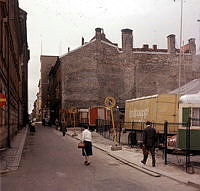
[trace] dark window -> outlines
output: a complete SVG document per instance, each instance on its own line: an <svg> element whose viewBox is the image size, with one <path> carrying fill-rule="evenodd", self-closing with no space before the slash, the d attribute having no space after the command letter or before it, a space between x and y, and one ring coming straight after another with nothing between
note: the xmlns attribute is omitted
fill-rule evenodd
<svg viewBox="0 0 200 191"><path fill-rule="evenodd" d="M183 108L182 111L182 123L187 123L190 116L191 110L191 108Z"/></svg>

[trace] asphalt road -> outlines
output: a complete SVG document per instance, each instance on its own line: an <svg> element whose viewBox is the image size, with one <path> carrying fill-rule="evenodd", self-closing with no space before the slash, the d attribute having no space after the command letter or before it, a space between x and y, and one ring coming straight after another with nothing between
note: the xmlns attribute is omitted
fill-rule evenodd
<svg viewBox="0 0 200 191"><path fill-rule="evenodd" d="M29 135L26 142L20 167L16 172L13 172L1 177L1 191L162 191L167 191L171 190L176 191L193 191L198 189L185 185L164 177L153 177L145 174L118 161L112 158L102 151L93 148L94 155L92 158L92 162L90 166L84 166L81 151L77 147L78 141L68 136L64 137L53 129L45 127L46 128L37 127L35 135Z"/></svg>

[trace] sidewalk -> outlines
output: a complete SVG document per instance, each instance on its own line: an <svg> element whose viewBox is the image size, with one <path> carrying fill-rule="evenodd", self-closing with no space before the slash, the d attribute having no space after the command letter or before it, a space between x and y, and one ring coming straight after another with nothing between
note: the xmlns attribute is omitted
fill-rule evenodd
<svg viewBox="0 0 200 191"><path fill-rule="evenodd" d="M27 134L28 129L27 127L22 129L18 132L18 133L13 139L11 143L11 148L7 148L6 150L3 151L3 149L0 154L0 175L12 171L17 170L20 164L20 162L24 145Z"/></svg>
<svg viewBox="0 0 200 191"><path fill-rule="evenodd" d="M161 156L157 155L156 158L156 167L151 167L151 156L149 156L148 160L146 165L144 165L140 162L143 158L143 155L141 149L131 148L126 147L128 146L122 146L122 150L116 151L111 151L111 147L114 143L110 140L106 139L97 133L96 132L92 132L93 142L93 146L105 152L112 157L130 166L150 175L155 177L164 176L170 178L179 182L187 184L200 188L200 175L194 174L189 174L180 169L175 166L169 165L165 165L163 160ZM80 140L81 136L81 131L79 130L75 130L78 135L73 138ZM67 134L67 135L72 136L74 132L72 129L68 129Z"/></svg>

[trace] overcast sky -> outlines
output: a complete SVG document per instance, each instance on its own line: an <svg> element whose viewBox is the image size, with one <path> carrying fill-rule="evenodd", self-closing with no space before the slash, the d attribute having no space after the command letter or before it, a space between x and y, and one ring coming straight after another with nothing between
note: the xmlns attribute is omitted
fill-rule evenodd
<svg viewBox="0 0 200 191"><path fill-rule="evenodd" d="M20 7L28 13L27 18L28 42L31 53L31 57L29 63L29 113L32 109L33 103L36 98L36 94L38 91L38 84L40 77L40 59L41 51L43 55L61 55L67 52L69 46L71 51L81 45L81 38L84 37L86 42L90 40L94 36L96 27L100 27L103 28L107 38L113 42L117 42L121 48L121 29L125 28L129 28L133 30L134 42L134 47L142 47L143 44L148 44L151 46L154 44L158 44L158 48L166 48L167 45L166 36L170 34L175 34L177 38L177 49L179 46L180 22L180 14L181 0L151 0L73 0L19 0ZM200 0L184 0L183 19L183 39L186 44L190 37L196 38L197 48L199 52L200 30L200 25L197 21L200 17Z"/></svg>

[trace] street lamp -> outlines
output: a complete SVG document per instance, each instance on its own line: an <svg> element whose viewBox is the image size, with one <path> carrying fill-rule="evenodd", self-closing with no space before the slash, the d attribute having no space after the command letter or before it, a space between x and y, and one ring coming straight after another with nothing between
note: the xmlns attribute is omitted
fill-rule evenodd
<svg viewBox="0 0 200 191"><path fill-rule="evenodd" d="M10 21L9 23L10 15L9 16L10 8L10 1L8 0L8 6L7 4L8 13L7 26L8 32L7 36L8 34L8 37L7 52L8 50L7 55L8 53L7 58L7 66L8 64L7 71L7 87L8 103L7 109L8 115L7 114L8 125L7 140L8 148L11 148L10 137L10 58L9 60L10 54L10 34L11 36L10 31Z"/></svg>
<svg viewBox="0 0 200 191"><path fill-rule="evenodd" d="M200 53L200 24L199 26L199 55ZM200 19L199 19L196 21L200 23Z"/></svg>

